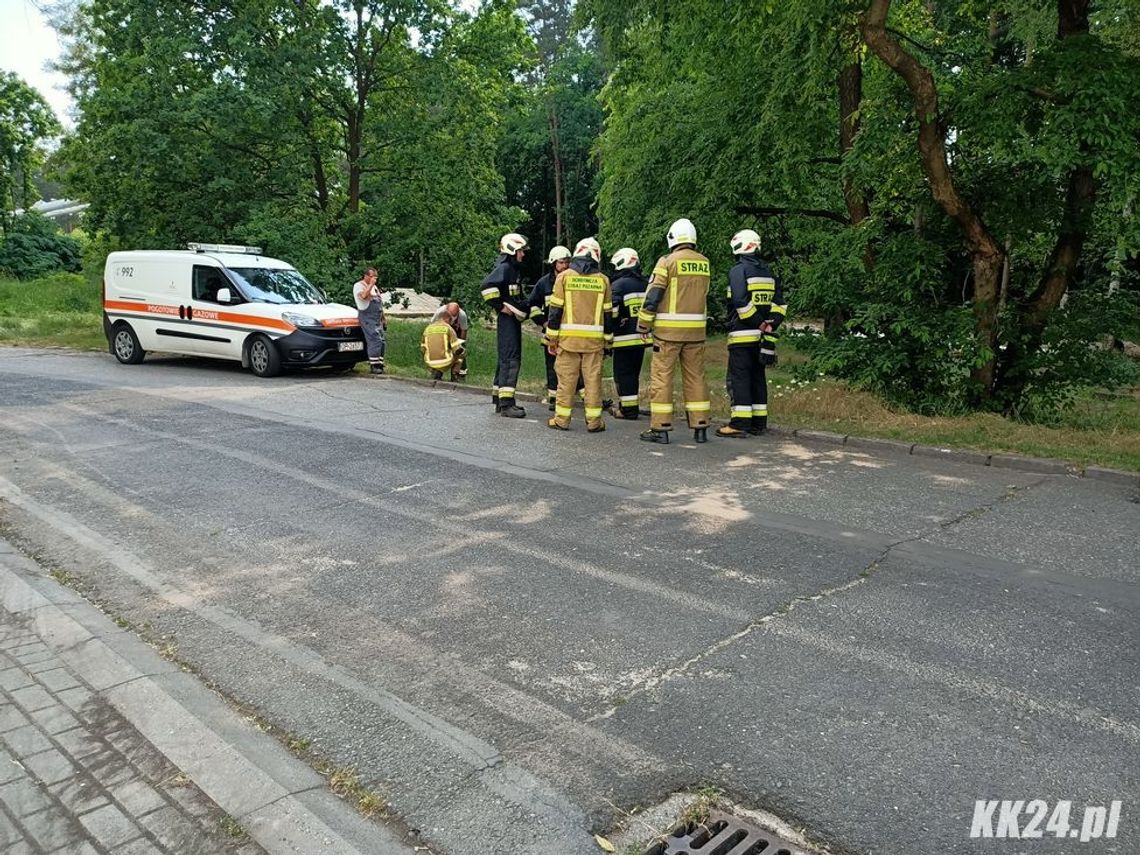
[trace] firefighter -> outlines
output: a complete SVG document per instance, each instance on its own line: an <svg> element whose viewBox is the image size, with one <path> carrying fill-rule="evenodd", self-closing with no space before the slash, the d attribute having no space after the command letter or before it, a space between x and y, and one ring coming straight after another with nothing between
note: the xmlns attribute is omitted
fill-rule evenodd
<svg viewBox="0 0 1140 855"><path fill-rule="evenodd" d="M548 309L547 305L552 292L555 277L570 265L571 253L567 247L559 245L552 248L546 260L552 269L537 281L529 296L529 317L545 332ZM546 368L547 390L547 400L550 413L555 411L555 401L558 379L555 370L555 357L544 349Z"/></svg>
<svg viewBox="0 0 1140 855"><path fill-rule="evenodd" d="M637 252L630 248L621 248L613 255L611 261L615 271L612 287L615 321L615 331L613 351L613 371L618 403L610 412L615 418L635 420L639 418L639 382L648 338L637 331L638 313L645 297L647 279L641 269Z"/></svg>
<svg viewBox="0 0 1140 855"><path fill-rule="evenodd" d="M602 391L602 373L605 354L613 345L613 319L610 280L600 272L601 248L594 238L586 238L578 242L570 266L555 278L554 290L548 302L547 331L545 341L549 351L556 356L555 366L558 379L555 416L548 421L549 428L569 430L575 388L580 376L585 382L585 413L588 432L596 433L604 430Z"/></svg>
<svg viewBox="0 0 1140 855"><path fill-rule="evenodd" d="M496 413L508 418L525 418L525 409L516 405L515 390L521 365L522 347L522 323L527 317L526 299L522 289L520 266L528 245L525 237L516 233L507 233L501 239L499 245L500 254L495 267L482 284L482 297L497 314L497 339L498 359L493 390Z"/></svg>
<svg viewBox="0 0 1140 855"><path fill-rule="evenodd" d="M705 374L705 346L707 319L707 295L711 273L708 259L696 251L696 229L689 219L683 218L672 223L666 235L670 252L656 262L638 317L638 332L653 334L653 353L651 365L651 429L640 434L642 441L668 444L673 418L673 377L676 365L680 361L685 406L688 422L697 443L706 443L711 406Z"/></svg>
<svg viewBox="0 0 1140 855"><path fill-rule="evenodd" d="M441 322L447 324L452 328L463 347L463 351L458 355L452 368L452 373L457 381L461 381L467 374L466 362L468 357L466 342L469 336L470 325L467 313L457 302L452 301L440 307L432 317L432 323Z"/></svg>
<svg viewBox="0 0 1140 855"><path fill-rule="evenodd" d="M728 301L728 362L727 383L731 401L731 415L729 424L716 430L717 436L737 438L763 434L767 427L767 391L765 367L775 363L776 332L786 313L781 284L760 256L761 243L759 234L750 228L736 233L730 240L731 249L738 261L729 274Z"/></svg>
<svg viewBox="0 0 1140 855"><path fill-rule="evenodd" d="M451 382L459 382L463 367L464 341L459 339L453 326L445 320L434 320L425 327L421 343L424 361L431 373L434 380L442 379L444 371L449 371Z"/></svg>

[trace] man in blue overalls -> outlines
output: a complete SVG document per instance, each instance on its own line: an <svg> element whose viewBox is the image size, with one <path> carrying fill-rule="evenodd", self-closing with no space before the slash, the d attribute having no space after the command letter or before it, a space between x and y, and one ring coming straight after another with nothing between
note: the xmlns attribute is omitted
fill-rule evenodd
<svg viewBox="0 0 1140 855"><path fill-rule="evenodd" d="M383 309L382 295L378 286L378 274L376 268L368 268L360 281L353 285L353 295L358 312L358 317L365 339L371 374L384 374L385 333L387 322Z"/></svg>

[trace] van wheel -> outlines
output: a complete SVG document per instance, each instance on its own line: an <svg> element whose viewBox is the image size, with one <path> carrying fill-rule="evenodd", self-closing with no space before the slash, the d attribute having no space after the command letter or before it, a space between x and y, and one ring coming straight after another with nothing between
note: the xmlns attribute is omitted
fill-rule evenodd
<svg viewBox="0 0 1140 855"><path fill-rule="evenodd" d="M132 365L142 363L145 353L133 329L126 322L119 322L112 327L111 346L111 351L120 363Z"/></svg>
<svg viewBox="0 0 1140 855"><path fill-rule="evenodd" d="M267 338L263 336L257 336L249 343L249 364L252 371L257 377L273 377L280 373L280 358L275 345Z"/></svg>

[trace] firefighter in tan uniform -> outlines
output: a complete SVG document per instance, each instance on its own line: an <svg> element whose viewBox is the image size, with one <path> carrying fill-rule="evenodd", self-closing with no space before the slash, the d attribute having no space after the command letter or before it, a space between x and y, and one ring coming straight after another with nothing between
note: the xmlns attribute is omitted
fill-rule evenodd
<svg viewBox="0 0 1140 855"><path fill-rule="evenodd" d="M432 322L425 327L421 343L424 362L431 372L434 380L442 379L444 371L449 371L451 382L457 382L460 378L460 372L463 367L464 342L459 339L452 325L441 320Z"/></svg>
<svg viewBox="0 0 1140 855"><path fill-rule="evenodd" d="M548 303L546 343L549 351L556 355L555 368L558 379L554 417L547 422L550 428L569 430L573 399L580 375L584 381L587 430L593 434L604 430L602 388L603 357L613 346L613 325L611 287L608 278L600 272L601 248L594 238L586 238L578 242L569 267L557 275Z"/></svg>
<svg viewBox="0 0 1140 855"><path fill-rule="evenodd" d="M708 259L695 250L696 229L688 219L682 218L673 223L666 236L670 252L656 262L638 318L638 332L653 334L653 353L651 365L650 394L651 428L639 435L642 441L668 444L673 420L673 377L676 364L680 361L686 414L696 442L706 443L711 406L705 371L705 347L707 316L707 297L711 273Z"/></svg>

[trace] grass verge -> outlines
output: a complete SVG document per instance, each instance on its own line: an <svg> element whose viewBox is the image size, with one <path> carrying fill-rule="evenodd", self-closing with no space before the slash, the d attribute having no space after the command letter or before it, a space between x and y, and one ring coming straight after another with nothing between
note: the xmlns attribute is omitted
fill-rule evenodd
<svg viewBox="0 0 1140 855"><path fill-rule="evenodd" d="M793 380L791 369L806 359L786 343L781 346L780 364L769 372L769 404L773 423L792 428L825 429L848 434L886 437L917 443L1060 458L1081 466L1094 464L1140 472L1140 389L1114 394L1088 391L1053 425L1028 424L985 413L951 417L922 416L891 408L880 397L819 376L812 381ZM0 343L25 346L58 346L102 350L106 348L101 325L101 299L99 279L72 274L57 274L28 282L0 280ZM419 346L422 322L393 320L388 331L387 364L392 375L426 378L430 374L422 364ZM496 359L495 331L477 322L469 335L469 385L492 386ZM708 341L707 372L714 415L726 416L729 403L725 392L726 346L723 338ZM524 336L524 351L518 388L542 395L546 386L542 346L536 334ZM648 386L648 357L642 377L643 398ZM613 394L612 382L606 381L606 395Z"/></svg>
<svg viewBox="0 0 1140 855"><path fill-rule="evenodd" d="M63 346L84 349L106 349L106 340L102 331L101 296L101 282L78 274L57 273L40 279L25 281L0 279L0 343L23 346Z"/></svg>

